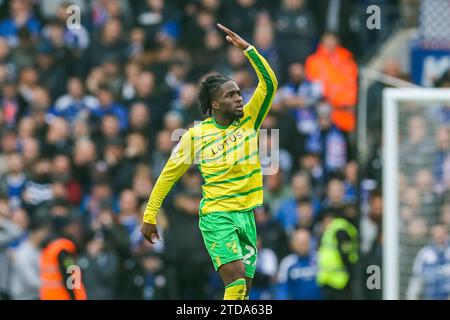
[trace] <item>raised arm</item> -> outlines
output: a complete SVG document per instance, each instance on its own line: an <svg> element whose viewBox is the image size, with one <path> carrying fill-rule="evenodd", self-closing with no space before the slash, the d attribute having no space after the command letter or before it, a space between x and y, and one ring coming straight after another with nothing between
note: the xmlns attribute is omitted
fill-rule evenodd
<svg viewBox="0 0 450 320"><path fill-rule="evenodd" d="M259 83L252 97L245 107L252 118L255 130L259 129L262 122L270 109L278 84L278 82L275 74L264 57L259 54L255 47L251 45L234 32L225 27L220 24L216 25L227 34L226 40L238 48L245 51L244 53L252 65L258 77Z"/></svg>
<svg viewBox="0 0 450 320"><path fill-rule="evenodd" d="M150 243L154 243L154 238L160 239L156 226L156 218L164 199L173 186L177 181L186 171L193 162L193 146L191 142L191 132L189 129L182 137L180 141L173 150L171 155L159 177L158 178L150 196L144 213L141 231L143 235Z"/></svg>

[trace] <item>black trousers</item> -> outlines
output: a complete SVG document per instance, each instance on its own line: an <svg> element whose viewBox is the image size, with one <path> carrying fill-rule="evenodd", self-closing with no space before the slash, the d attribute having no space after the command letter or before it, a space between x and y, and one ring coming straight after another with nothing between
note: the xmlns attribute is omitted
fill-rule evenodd
<svg viewBox="0 0 450 320"><path fill-rule="evenodd" d="M350 285L347 285L345 288L341 289L336 289L329 286L326 286L322 287L322 291L326 300L352 300L353 296L352 291Z"/></svg>

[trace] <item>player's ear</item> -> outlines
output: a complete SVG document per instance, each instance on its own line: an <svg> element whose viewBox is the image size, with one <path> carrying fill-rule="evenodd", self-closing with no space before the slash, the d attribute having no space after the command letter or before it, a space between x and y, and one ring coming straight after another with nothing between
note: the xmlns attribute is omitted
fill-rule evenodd
<svg viewBox="0 0 450 320"><path fill-rule="evenodd" d="M212 100L211 105L214 111L218 111L220 110L219 103L217 101L213 101Z"/></svg>

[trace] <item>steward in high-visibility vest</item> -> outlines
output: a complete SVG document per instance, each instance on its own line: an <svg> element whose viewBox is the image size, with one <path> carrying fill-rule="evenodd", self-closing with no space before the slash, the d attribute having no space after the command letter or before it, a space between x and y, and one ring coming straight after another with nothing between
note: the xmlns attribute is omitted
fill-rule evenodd
<svg viewBox="0 0 450 320"><path fill-rule="evenodd" d="M54 238L43 248L40 259L40 275L41 283L39 295L41 300L86 300L86 292L82 281L81 270L75 263L75 256L77 251L75 243L66 236L59 236ZM64 224L69 225L71 221L67 220Z"/></svg>
<svg viewBox="0 0 450 320"><path fill-rule="evenodd" d="M358 235L357 230L353 224L346 219L340 216L336 216L332 220L326 227L320 243L318 255L318 265L319 269L317 279L318 284L324 288L324 294L330 299L351 299L350 284L354 267L358 260Z"/></svg>

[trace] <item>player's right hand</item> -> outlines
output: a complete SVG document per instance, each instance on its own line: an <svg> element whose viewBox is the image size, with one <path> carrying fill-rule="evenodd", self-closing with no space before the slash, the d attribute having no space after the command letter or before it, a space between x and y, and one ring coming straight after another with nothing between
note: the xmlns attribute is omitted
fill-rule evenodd
<svg viewBox="0 0 450 320"><path fill-rule="evenodd" d="M155 224L151 224L143 222L141 228L141 232L144 237L152 244L153 244L157 241L154 239L161 240L157 228Z"/></svg>

